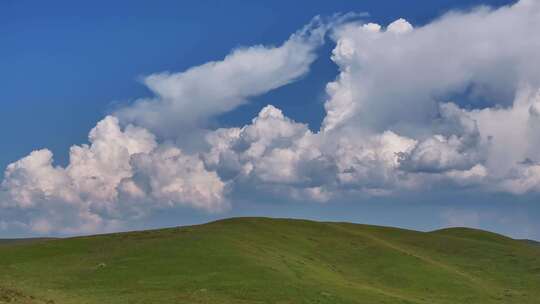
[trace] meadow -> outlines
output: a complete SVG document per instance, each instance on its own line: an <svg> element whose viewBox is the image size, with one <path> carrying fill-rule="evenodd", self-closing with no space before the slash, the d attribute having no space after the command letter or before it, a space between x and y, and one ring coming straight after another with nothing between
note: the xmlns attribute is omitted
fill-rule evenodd
<svg viewBox="0 0 540 304"><path fill-rule="evenodd" d="M455 228L426 232L356 224L268 218L235 218L194 226L60 239L39 239L22 242L0 242L0 303L48 304L95 303L289 303L400 303L405 304L486 303L540 303L540 248L534 244L483 231L464 228Z"/></svg>

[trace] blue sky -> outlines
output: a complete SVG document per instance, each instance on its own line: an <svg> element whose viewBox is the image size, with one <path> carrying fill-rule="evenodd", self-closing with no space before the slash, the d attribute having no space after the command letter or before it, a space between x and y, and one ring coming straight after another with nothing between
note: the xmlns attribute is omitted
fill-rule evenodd
<svg viewBox="0 0 540 304"><path fill-rule="evenodd" d="M35 150L46 148L54 154L55 165L68 166L70 146L88 143L88 132L108 114L115 114L144 97L151 98L161 94L144 84L146 76L166 71L177 73L210 61L221 60L233 50L254 45L279 46L317 15L329 17L337 13L368 13L367 17L355 18L363 23L374 22L385 26L402 17L416 28L427 25L450 10L468 11L479 5L488 5L494 8L512 4L516 1L294 1L202 1L113 1L96 1L83 4L70 1L39 2L7 0L0 3L0 81L3 85L0 91L0 137L2 141L0 167L4 168ZM267 186L263 175L232 185L225 209L213 210L179 199L178 207L144 210L144 216L117 216L119 210L102 212L100 202L92 201L91 211L112 223L109 230L137 229L196 223L221 217L253 215L351 221L428 230L446 226L461 225L483 228L519 237L540 239L538 195L534 189L490 190L496 182L485 182L488 186L456 185L443 181L429 186L428 190L410 191L400 188L388 196L371 195L372 190L340 196L321 203L304 202L310 199L296 197L296 187L291 197L282 197L277 194L284 189L257 191L251 189ZM247 101L205 118L204 132L220 127L239 127L250 123L267 104L272 104L288 118L308 125L312 132L319 131L326 115L325 103L329 98L324 86L336 79L341 67L330 58L338 37L350 35L336 31L325 38L325 44L315 46L312 52L316 55L309 71L249 97ZM55 235L89 233L93 230L76 229L78 224L61 219L57 222L34 226L63 199L53 198L54 203L42 203L35 209L13 207L11 203L0 209L1 237L47 234ZM423 122L404 126L400 123L381 126L375 124L354 129L358 133L390 130L401 136L421 141L430 136L416 130L426 128ZM478 108L471 100L494 99L488 94L481 94L474 90L444 89L443 93L465 109ZM189 150L188 144L177 138L168 138L152 126L135 123L154 132L160 145L165 142ZM412 156L403 162L403 170L423 175L448 168L423 169ZM384 104L384 95L373 93L383 101L373 104L373 113L378 113L377 104ZM487 76L480 73L471 83L482 83ZM449 174L453 176L466 165L459 163ZM119 114L121 126L134 122ZM488 166L489 160L475 160L475 164ZM380 116L379 121L394 121L394 117ZM17 224L11 224L6 217L17 217ZM400 67L389 66L389 71L399 71ZM199 134L198 127L187 133ZM351 120L366 118L359 114ZM125 213L139 213L139 208ZM220 175L224 183L233 184ZM144 201L156 200L157 195Z"/></svg>

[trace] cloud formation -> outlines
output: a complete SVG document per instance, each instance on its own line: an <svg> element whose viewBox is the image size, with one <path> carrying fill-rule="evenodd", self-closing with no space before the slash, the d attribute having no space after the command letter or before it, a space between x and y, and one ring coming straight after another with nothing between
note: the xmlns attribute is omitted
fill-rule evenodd
<svg viewBox="0 0 540 304"><path fill-rule="evenodd" d="M251 97L263 94L271 90L293 82L307 73L311 64L316 58L315 50L323 43L326 32L333 22L337 22L339 18L327 24L317 17L302 29L292 35L281 46L271 47L259 45L235 49L222 60L209 62L179 73L164 72L150 75L144 78L143 82L156 96L152 98L140 99L131 104L116 111L115 115L123 121L145 127L157 134L169 137L178 137L178 132L186 132L205 125L211 117L229 111L246 102Z"/></svg>
<svg viewBox="0 0 540 304"><path fill-rule="evenodd" d="M16 225L38 232L91 232L114 229L131 218L144 216L156 209L183 206L210 212L227 210L238 196L249 192L255 197L270 194L284 200L328 202L374 196L395 195L409 191L428 191L436 186L456 191L471 187L484 192L504 192L519 195L540 191L540 141L537 136L540 121L540 2L523 0L514 5L495 9L483 7L466 12L451 12L426 25L416 28L402 18L385 26L355 21L322 23L318 18L277 47L257 46L235 50L221 61L207 63L180 73L161 73L148 76L144 81L156 97L138 100L102 120L89 134L89 145L71 147L69 164L66 168L54 166L52 153L45 149L34 152L7 167L0 197L2 227ZM327 85L326 115L318 132L312 131L304 124L287 117L276 107L268 105L246 126L207 130L208 121L247 102L250 98L295 81L307 73L328 30L335 44L332 59L340 69L336 80ZM203 135L198 144L185 149L194 139L190 134ZM17 221L10 221L4 215L19 214Z"/></svg>
<svg viewBox="0 0 540 304"><path fill-rule="evenodd" d="M516 90L525 84L537 88L540 82L537 68L540 63L540 55L536 51L540 42L536 37L540 26L538 2L525 0L514 5L493 10L484 6L467 13L451 12L427 25L415 29L403 19L389 25L386 29L378 25L350 23L337 29L333 34L337 44L332 57L341 70L338 80L328 85L329 100L325 105L328 114L324 121L324 130L330 130L340 126L353 124L376 131L383 131L391 127L403 133L415 135L415 128L431 123L438 109L438 104L460 94L468 98L467 107L511 106Z"/></svg>
<svg viewBox="0 0 540 304"><path fill-rule="evenodd" d="M142 216L152 209L182 205L209 211L218 211L227 207L227 202L223 196L224 186L215 173L206 171L201 160L197 156L185 155L179 148L156 144L154 135L145 129L129 125L122 129L117 118L108 116L97 124L89 135L89 145L73 146L70 151L69 165L65 168L53 166L53 154L47 149L35 151L7 167L2 185L4 192L0 202L5 213L18 209L32 216L26 222L18 223L33 231L41 233L60 232L64 233L105 231L117 228L125 218Z"/></svg>

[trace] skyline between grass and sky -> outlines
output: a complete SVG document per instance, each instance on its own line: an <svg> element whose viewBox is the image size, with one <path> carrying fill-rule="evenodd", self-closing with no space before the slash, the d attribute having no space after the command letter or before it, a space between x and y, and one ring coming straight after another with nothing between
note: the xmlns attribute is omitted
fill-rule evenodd
<svg viewBox="0 0 540 304"><path fill-rule="evenodd" d="M540 239L540 141L537 134L540 127L540 3L536 1L297 1L293 4L282 1L159 1L156 5L143 1L94 2L85 4L62 1L47 3L8 0L0 3L0 82L0 136L2 143L0 157L0 238L75 235L192 224L234 216L263 216L303 218L326 221L346 221L427 230L453 226L480 228L519 238Z"/></svg>

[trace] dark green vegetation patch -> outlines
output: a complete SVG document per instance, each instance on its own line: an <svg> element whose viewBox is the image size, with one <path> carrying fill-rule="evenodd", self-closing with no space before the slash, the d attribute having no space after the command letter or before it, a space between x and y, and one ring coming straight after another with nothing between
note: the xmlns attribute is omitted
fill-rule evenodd
<svg viewBox="0 0 540 304"><path fill-rule="evenodd" d="M427 304L446 303L540 303L540 248L492 233L464 228L448 229L427 233L391 228L352 224L254 218L225 220L198 226L65 239L0 244L0 303L90 303L358 303L423 303Z"/></svg>

